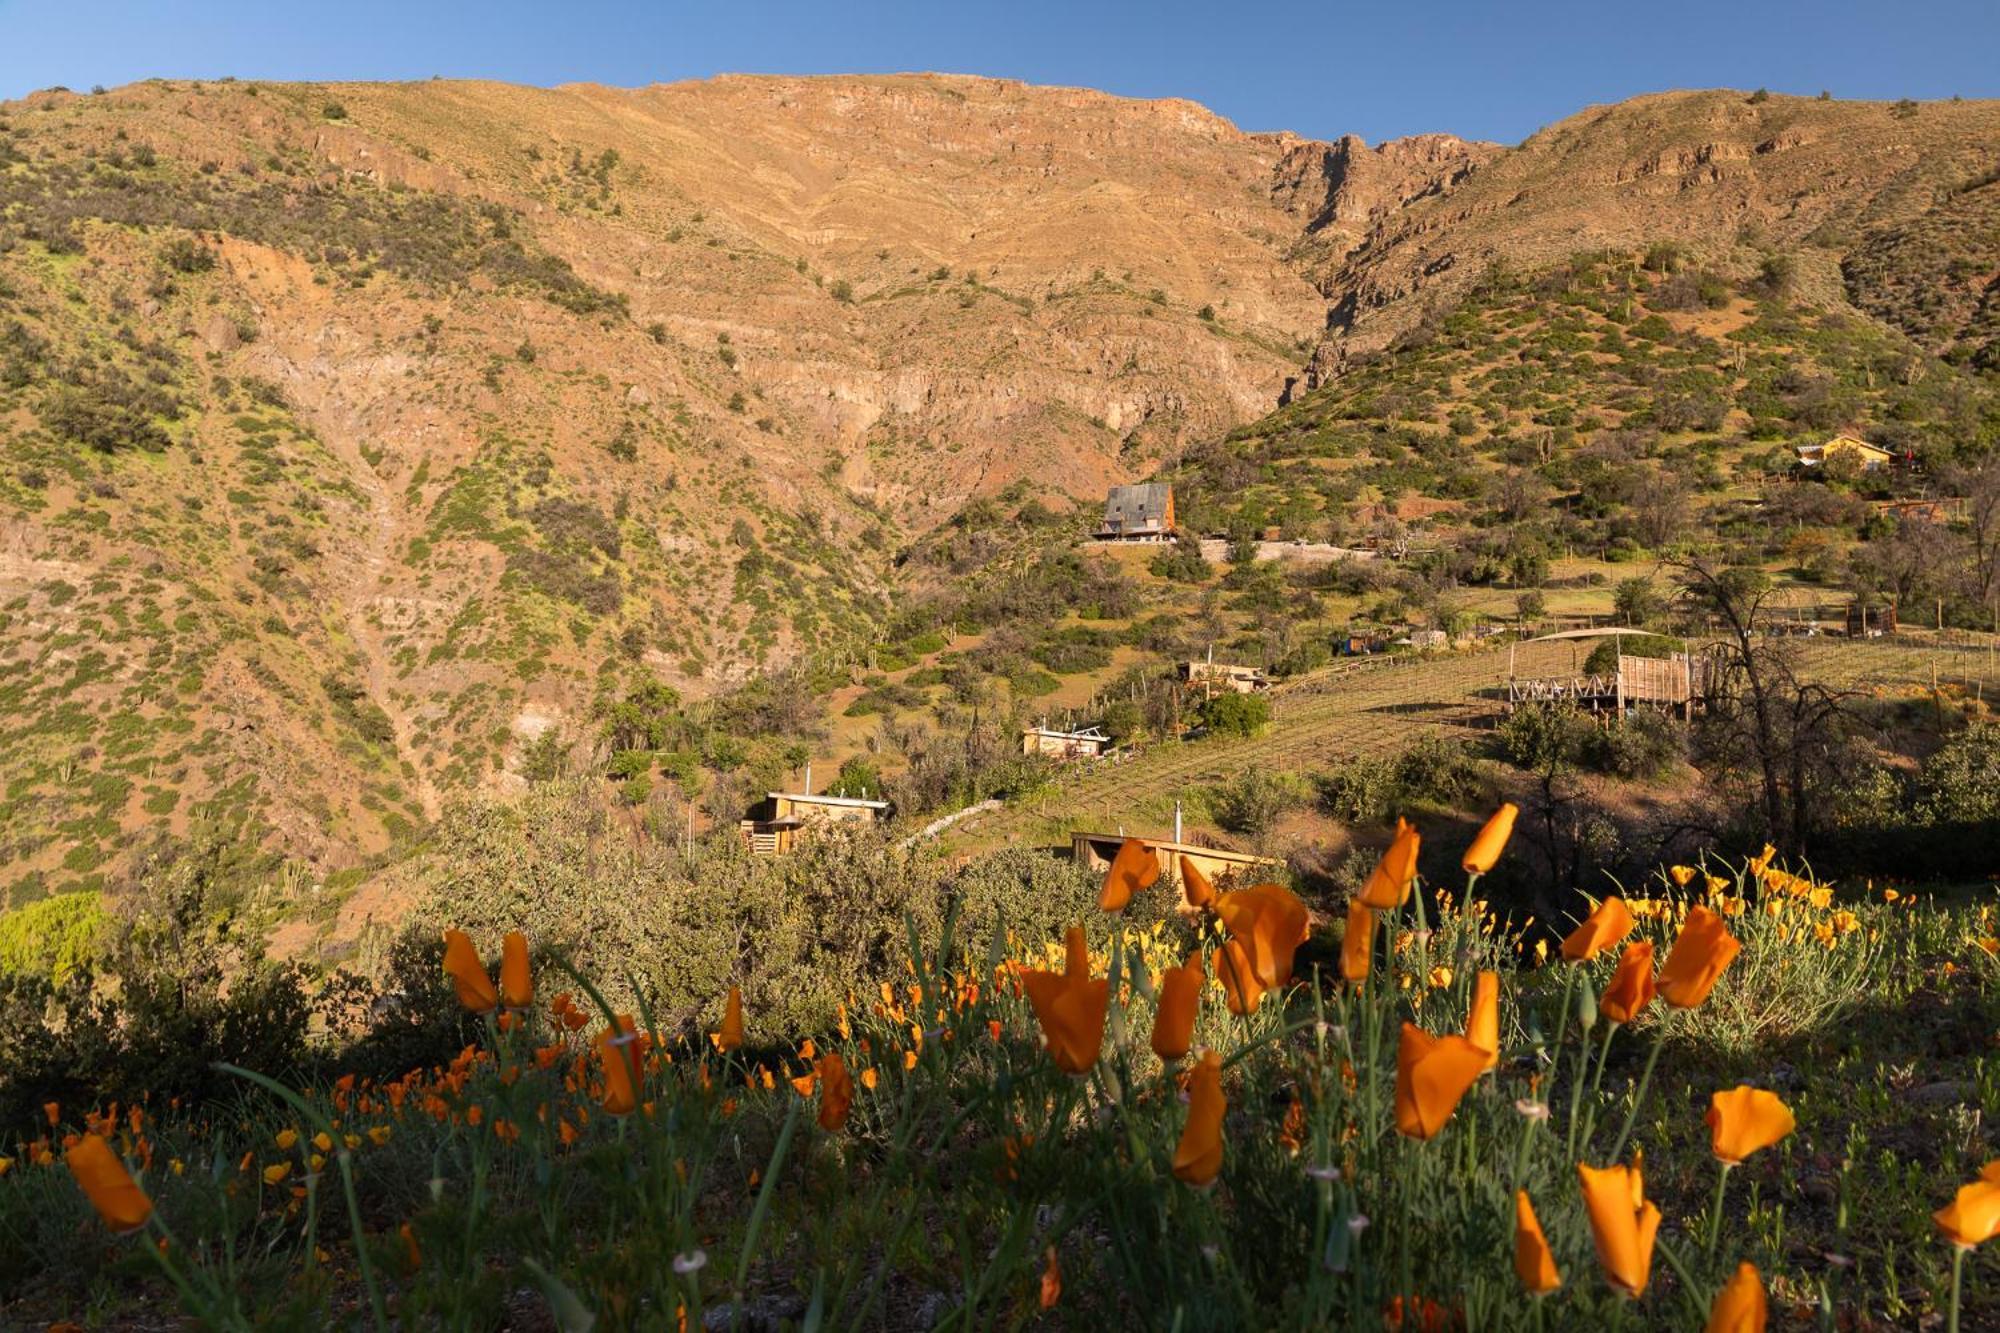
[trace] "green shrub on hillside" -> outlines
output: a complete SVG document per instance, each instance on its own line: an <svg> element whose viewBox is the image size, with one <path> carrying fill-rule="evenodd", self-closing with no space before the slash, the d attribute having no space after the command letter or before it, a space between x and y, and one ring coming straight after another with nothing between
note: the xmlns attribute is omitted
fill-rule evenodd
<svg viewBox="0 0 2000 1333"><path fill-rule="evenodd" d="M95 892L64 893L0 914L0 973L27 974L62 983L75 970L89 966L96 957L108 922Z"/></svg>
<svg viewBox="0 0 2000 1333"><path fill-rule="evenodd" d="M1261 694L1222 693L1205 700L1198 710L1197 717L1210 735L1225 737L1252 737L1262 733L1270 724L1271 708L1269 699Z"/></svg>

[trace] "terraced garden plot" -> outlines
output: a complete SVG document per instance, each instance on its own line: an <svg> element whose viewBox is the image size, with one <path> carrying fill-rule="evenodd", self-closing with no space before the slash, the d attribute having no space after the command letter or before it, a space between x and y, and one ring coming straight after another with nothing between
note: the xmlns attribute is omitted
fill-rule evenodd
<svg viewBox="0 0 2000 1333"><path fill-rule="evenodd" d="M1379 658L1343 663L1274 690L1273 725L1257 738L1220 738L1152 746L1126 758L1075 768L1049 794L964 820L945 839L954 850L974 851L1009 842L1064 844L1076 826L1158 832L1171 826L1175 798L1251 769L1293 773L1327 770L1345 759L1395 753L1429 729L1473 735L1500 715L1499 689L1507 671L1507 651L1500 647L1435 658ZM1990 651L1984 646L1936 646L1920 640L1850 640L1830 638L1798 641L1809 675L1846 689L1930 685L1934 667L1939 680L1985 689ZM1515 651L1515 671L1521 675L1557 675L1576 669L1591 648L1589 640L1520 645Z"/></svg>

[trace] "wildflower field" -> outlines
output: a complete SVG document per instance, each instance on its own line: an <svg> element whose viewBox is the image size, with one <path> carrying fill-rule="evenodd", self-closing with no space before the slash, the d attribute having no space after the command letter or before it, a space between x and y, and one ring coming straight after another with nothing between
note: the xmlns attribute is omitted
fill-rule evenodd
<svg viewBox="0 0 2000 1333"><path fill-rule="evenodd" d="M1770 855L1675 866L1558 924L1506 918L1480 899L1479 879L1504 854L1514 812L1505 806L1465 853L1462 883L1422 884L1409 825L1350 903L1319 914L1281 885L1214 886L1134 840L1110 866L1097 909L1059 939L906 932L902 983L851 995L830 1029L759 1047L738 990L718 994L703 1030L663 1030L622 978L586 976L516 932L487 942L449 933L443 966L484 1038L438 1067L298 1087L246 1069L226 1103L46 1106L41 1121L0 1129L0 1322L73 1327L362 1328L1570 1328L1988 1328L2000 1326L2000 1280L1984 1242L2000 1228L2000 1174L1983 1113L1999 1104L1992 906L1818 880ZM1145 895L1171 895L1179 911L1140 927L1126 911Z"/></svg>

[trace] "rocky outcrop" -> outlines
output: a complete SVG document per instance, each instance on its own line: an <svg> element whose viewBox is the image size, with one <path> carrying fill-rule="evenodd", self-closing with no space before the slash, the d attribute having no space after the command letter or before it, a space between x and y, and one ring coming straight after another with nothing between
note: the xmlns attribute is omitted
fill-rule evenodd
<svg viewBox="0 0 2000 1333"><path fill-rule="evenodd" d="M1310 235L1335 227L1357 236L1383 218L1417 200L1451 191L1481 164L1503 150L1496 144L1463 140L1451 134L1433 133L1395 139L1371 150L1359 136L1347 135L1330 144L1313 141L1292 141L1273 170L1272 197L1282 208L1303 220L1303 231Z"/></svg>

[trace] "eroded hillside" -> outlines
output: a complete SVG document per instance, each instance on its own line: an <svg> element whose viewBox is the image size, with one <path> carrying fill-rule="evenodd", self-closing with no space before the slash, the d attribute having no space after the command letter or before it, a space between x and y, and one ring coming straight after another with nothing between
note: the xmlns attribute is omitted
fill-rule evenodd
<svg viewBox="0 0 2000 1333"><path fill-rule="evenodd" d="M645 89L151 82L88 97L55 90L0 107L0 856L10 899L102 881L149 839L212 817L323 872L354 864L418 828L457 792L515 786L536 748L598 741L597 705L655 681L697 700L765 671L803 665L822 683L869 656L907 593L982 558L898 560L990 496L1060 519L1116 482L1245 452L1276 430L1234 436L1296 391L1443 314L1497 263L1535 274L1592 244L1637 251L1663 238L1740 284L1760 257L1784 256L1793 297L1978 367L1992 358L1992 179L2000 114L1991 104L1894 107L1714 93L1665 95L1587 112L1510 149L1432 134L1378 146L1246 133L1193 104L930 75L815 79L737 78Z"/></svg>

